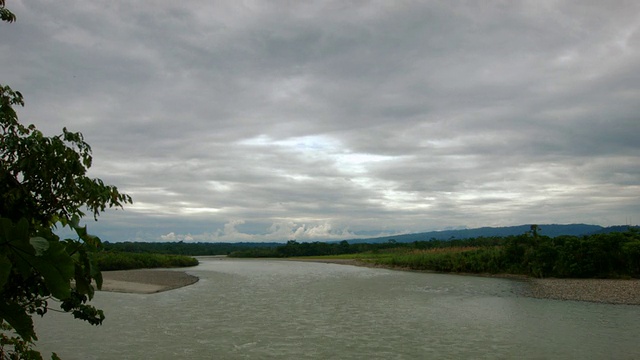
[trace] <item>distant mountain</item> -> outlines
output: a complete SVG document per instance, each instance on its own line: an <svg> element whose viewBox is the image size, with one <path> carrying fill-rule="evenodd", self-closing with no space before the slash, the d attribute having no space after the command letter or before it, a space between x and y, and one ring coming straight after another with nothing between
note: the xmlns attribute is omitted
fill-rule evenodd
<svg viewBox="0 0 640 360"><path fill-rule="evenodd" d="M387 242L392 239L398 242L404 242L425 241L433 239L439 240L462 239L479 237L483 237L520 235L530 231L531 225L517 225L519 226L497 227L486 227L470 229L435 231L419 233L380 237L361 239L346 239L350 243L378 243ZM565 225L557 224L539 224L540 229L539 234L544 236L555 237L565 235L582 236L597 233L602 233L618 231L624 231L630 226L621 226L603 227L598 225L578 224L569 224Z"/></svg>
<svg viewBox="0 0 640 360"><path fill-rule="evenodd" d="M594 234L604 234L614 232L622 232L626 231L630 229L635 229L640 230L640 226L636 225L633 226L629 225L617 225L615 226L605 227L593 233Z"/></svg>

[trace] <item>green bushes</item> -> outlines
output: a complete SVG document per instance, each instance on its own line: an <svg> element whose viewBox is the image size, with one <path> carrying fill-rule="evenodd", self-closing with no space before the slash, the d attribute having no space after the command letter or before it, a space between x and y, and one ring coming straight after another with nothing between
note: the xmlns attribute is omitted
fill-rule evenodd
<svg viewBox="0 0 640 360"><path fill-rule="evenodd" d="M626 265L627 273L634 274L640 274L640 241L638 238L622 244L622 251Z"/></svg>
<svg viewBox="0 0 640 360"><path fill-rule="evenodd" d="M412 269L417 270L427 270L445 272L480 273L496 273L504 271L504 259L503 252L499 247L481 248L477 248L472 247L465 249L461 248L442 249L445 251L418 251L398 253L386 257L374 258L373 262L378 264Z"/></svg>
<svg viewBox="0 0 640 360"><path fill-rule="evenodd" d="M282 256L273 248L259 248L249 248L232 252L228 257L243 258L272 258Z"/></svg>
<svg viewBox="0 0 640 360"><path fill-rule="evenodd" d="M384 265L421 270L429 270L447 272L486 273L502 273L519 274L538 277L603 278L640 277L640 234L636 229L621 233L597 234L583 237L567 236L552 238L528 234L503 238L502 245L476 247L446 248L416 251L406 251L383 257L372 256L372 262Z"/></svg>
<svg viewBox="0 0 640 360"><path fill-rule="evenodd" d="M517 236L497 237L485 237L466 239L418 241L411 243L398 243L394 241L372 244L349 244L346 240L339 243L299 243L291 240L284 245L270 248L248 249L231 253L232 257L346 256L371 262L379 265L421 270L448 272L481 273L504 273L543 277L597 278L640 277L640 232L634 227L625 232L616 232L583 236L560 236L553 238L539 235L535 224L530 232Z"/></svg>
<svg viewBox="0 0 640 360"><path fill-rule="evenodd" d="M139 269L140 268L158 268L181 267L186 267L198 265L198 261L194 258L188 256L159 254L148 254L116 252L100 252L92 254L93 259L97 266L101 271Z"/></svg>

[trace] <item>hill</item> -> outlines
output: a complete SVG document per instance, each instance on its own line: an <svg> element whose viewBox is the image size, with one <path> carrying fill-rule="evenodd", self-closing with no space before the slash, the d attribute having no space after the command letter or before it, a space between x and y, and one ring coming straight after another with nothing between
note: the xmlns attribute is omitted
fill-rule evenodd
<svg viewBox="0 0 640 360"><path fill-rule="evenodd" d="M349 244L362 243L378 243L387 242L391 240L398 242L409 242L431 240L467 239L468 238L520 235L530 230L531 225L517 225L519 226L497 227L484 227L472 229L448 230L380 237L361 239L348 239ZM603 227L598 225L578 224L541 224L539 234L544 236L555 237L565 235L582 236L597 233L604 233L616 231L624 231L630 226L621 226Z"/></svg>

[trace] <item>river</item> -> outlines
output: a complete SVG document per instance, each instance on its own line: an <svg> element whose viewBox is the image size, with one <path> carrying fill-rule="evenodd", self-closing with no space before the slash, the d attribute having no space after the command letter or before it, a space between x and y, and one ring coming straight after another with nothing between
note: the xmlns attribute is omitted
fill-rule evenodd
<svg viewBox="0 0 640 360"><path fill-rule="evenodd" d="M96 327L72 318L69 314L50 313L37 321L38 347L46 358L52 350L65 359L392 359L640 359L640 306L614 305L528 298L518 295L525 284L518 280L409 272L341 265L290 261L201 258L201 264L187 271L201 279L195 285L150 295L98 292L92 303L105 311L107 317L102 326Z"/></svg>

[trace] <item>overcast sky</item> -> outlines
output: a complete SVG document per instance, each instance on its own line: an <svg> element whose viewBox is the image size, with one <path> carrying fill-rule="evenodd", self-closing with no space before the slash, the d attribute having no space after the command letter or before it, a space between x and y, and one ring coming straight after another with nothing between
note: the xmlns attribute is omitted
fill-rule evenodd
<svg viewBox="0 0 640 360"><path fill-rule="evenodd" d="M7 0L6 6L18 16L15 24L0 23L0 82L24 93L26 106L18 111L22 122L33 123L47 135L59 134L64 126L83 133L93 149L94 163L89 176L100 178L132 196L135 204L103 214L97 223L88 217L89 232L109 241L241 241L332 240L463 227L502 226L536 223L638 224L640 217L640 1L217 1L199 0L165 1Z"/></svg>

